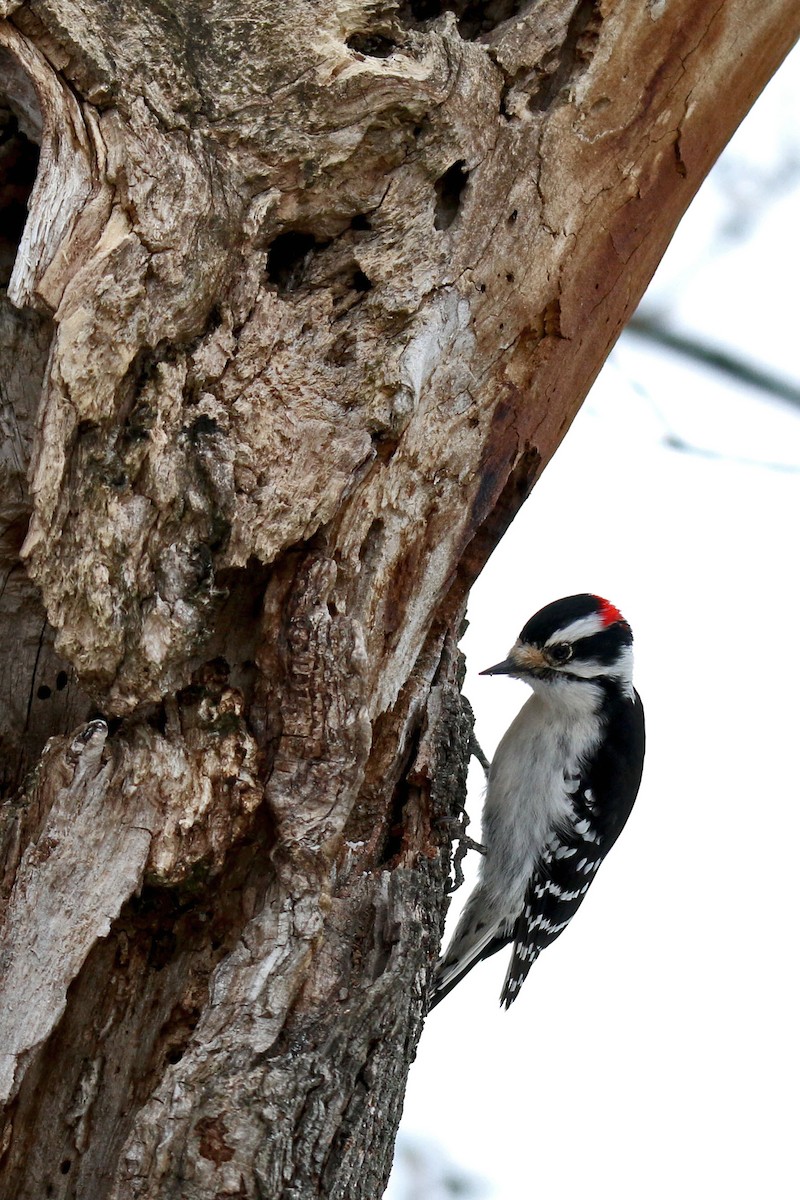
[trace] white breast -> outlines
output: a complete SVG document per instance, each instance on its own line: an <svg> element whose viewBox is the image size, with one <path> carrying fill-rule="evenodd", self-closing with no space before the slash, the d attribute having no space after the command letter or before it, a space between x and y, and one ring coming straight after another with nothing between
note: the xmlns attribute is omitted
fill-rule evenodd
<svg viewBox="0 0 800 1200"><path fill-rule="evenodd" d="M540 686L524 705L499 744L490 771L483 817L483 841L488 850L482 864L482 883L491 900L513 920L522 908L526 886L553 830L568 827L573 818L570 778L579 775L584 764L601 739L601 724L598 716L603 692L595 685L564 681Z"/></svg>

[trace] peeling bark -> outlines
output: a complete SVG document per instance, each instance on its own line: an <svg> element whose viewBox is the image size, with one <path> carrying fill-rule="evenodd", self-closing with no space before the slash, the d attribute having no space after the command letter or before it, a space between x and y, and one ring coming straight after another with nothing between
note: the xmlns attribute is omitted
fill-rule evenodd
<svg viewBox="0 0 800 1200"><path fill-rule="evenodd" d="M367 0L165 5L154 0L0 0L0 402L0 938L0 1168L4 1198L379 1197L385 1181L445 908L452 836L458 833L471 730L456 646L469 587L558 444L703 176L799 30L793 3L569 0Z"/></svg>

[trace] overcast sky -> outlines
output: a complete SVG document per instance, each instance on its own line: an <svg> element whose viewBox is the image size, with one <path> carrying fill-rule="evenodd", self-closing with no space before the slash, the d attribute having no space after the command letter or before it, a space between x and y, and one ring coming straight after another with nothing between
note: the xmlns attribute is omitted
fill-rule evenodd
<svg viewBox="0 0 800 1200"><path fill-rule="evenodd" d="M469 608L466 693L476 712L478 738L489 756L528 692L522 683L502 678L479 678L477 671L503 658L529 615L553 599L579 591L599 592L620 607L634 628L636 671L648 721L648 749L642 791L629 823L569 929L537 962L511 1011L501 1012L498 1001L508 953L478 966L430 1016L412 1069L400 1144L422 1144L482 1183L485 1200L695 1200L796 1199L800 988L797 981L798 766L800 411L651 348L629 334L620 342L563 444L474 589ZM689 211L645 301L676 327L730 348L799 383L800 54L796 51L759 101ZM472 773L469 808L478 835L483 779ZM451 927L468 893L470 878L451 906ZM405 1200L412 1194L398 1178L388 1196ZM415 1194L427 1200L444 1196L428 1184ZM671 449L670 438L694 446L694 453Z"/></svg>

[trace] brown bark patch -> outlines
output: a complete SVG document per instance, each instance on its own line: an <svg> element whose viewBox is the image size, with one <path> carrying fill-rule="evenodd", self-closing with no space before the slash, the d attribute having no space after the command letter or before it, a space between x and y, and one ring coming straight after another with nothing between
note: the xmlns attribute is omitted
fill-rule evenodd
<svg viewBox="0 0 800 1200"><path fill-rule="evenodd" d="M232 1159L235 1151L224 1141L228 1131L222 1115L217 1116L202 1118L195 1127L195 1131L198 1141L200 1155L210 1161L214 1162L217 1166Z"/></svg>

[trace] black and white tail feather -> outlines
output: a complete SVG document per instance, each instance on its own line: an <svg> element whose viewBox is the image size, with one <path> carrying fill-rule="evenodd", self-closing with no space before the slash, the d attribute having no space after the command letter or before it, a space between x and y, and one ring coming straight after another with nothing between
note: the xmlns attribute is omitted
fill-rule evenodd
<svg viewBox="0 0 800 1200"><path fill-rule="evenodd" d="M566 928L585 896L600 865L626 823L638 791L644 755L644 720L641 702L632 684L632 634L618 610L597 596L582 594L550 604L529 620L506 660L484 674L510 674L530 684L534 691L502 739L489 771L483 818L484 854L479 882L467 902L451 942L437 968L430 1006L435 1006L474 965L512 942L511 960L501 994L501 1004L510 1007L537 956Z"/></svg>

